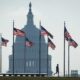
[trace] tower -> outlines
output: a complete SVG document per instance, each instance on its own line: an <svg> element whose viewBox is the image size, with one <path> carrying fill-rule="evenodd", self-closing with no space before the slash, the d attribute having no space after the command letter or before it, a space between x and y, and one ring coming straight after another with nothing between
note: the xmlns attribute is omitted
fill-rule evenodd
<svg viewBox="0 0 80 80"><path fill-rule="evenodd" d="M19 73L34 74L39 74L39 67L40 69L40 74L47 74L47 44L46 44L44 36L41 36L41 56L39 56L39 48L40 50L39 41L40 31L34 24L33 18L34 18L32 11L32 5L30 2L29 7L29 11L27 15L27 22L23 29L21 29L25 32L26 36L25 37L19 37L18 35L16 38L14 45L14 73ZM13 55L10 55L9 58L9 73L12 73L13 71L13 66L12 68L13 64L12 65L13 61ZM33 45L31 47L25 46L25 38L26 37L33 43ZM48 71L49 69L49 74L51 71L51 66L50 64ZM51 62L51 57L49 57L49 62ZM40 62L39 64L39 57L41 57Z"/></svg>
<svg viewBox="0 0 80 80"><path fill-rule="evenodd" d="M29 11L27 17L27 25L34 25L33 19L32 8L31 10L32 6L31 2L30 1L29 7Z"/></svg>

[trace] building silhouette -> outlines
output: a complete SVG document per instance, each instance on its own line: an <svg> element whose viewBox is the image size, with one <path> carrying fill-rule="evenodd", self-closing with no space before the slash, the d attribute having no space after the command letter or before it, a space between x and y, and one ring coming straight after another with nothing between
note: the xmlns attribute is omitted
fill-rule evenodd
<svg viewBox="0 0 80 80"><path fill-rule="evenodd" d="M47 51L48 47L47 49L47 44L46 44L44 36L41 36L41 48L40 48L39 43L40 45L39 41L40 41L39 39L40 35L40 31L35 25L33 20L34 18L32 11L32 5L30 2L29 7L29 11L27 15L27 22L23 29L22 30L26 33L26 37L31 41L32 41L33 45L31 47L25 46L25 37L21 37L17 36L14 44L14 73L19 73L34 74L40 74L38 73L43 74L47 74L47 63L48 65L48 75L52 75L51 66L51 57L52 56L48 55L48 64L47 61ZM9 56L9 73L13 73L13 54ZM39 49L41 49L40 52L40 55L39 53Z"/></svg>

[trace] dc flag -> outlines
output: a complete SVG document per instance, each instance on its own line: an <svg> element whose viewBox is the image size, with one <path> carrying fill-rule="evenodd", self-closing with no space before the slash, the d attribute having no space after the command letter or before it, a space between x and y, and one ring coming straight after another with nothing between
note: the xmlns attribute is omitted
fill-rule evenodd
<svg viewBox="0 0 80 80"><path fill-rule="evenodd" d="M41 35L47 35L51 37L52 39L53 37L53 35L46 30L42 25L41 28Z"/></svg>
<svg viewBox="0 0 80 80"><path fill-rule="evenodd" d="M56 46L55 45L48 37L48 46L49 46L54 50Z"/></svg>
<svg viewBox="0 0 80 80"><path fill-rule="evenodd" d="M78 45L71 37L69 40L69 45L74 47L75 49Z"/></svg>
<svg viewBox="0 0 80 80"><path fill-rule="evenodd" d="M64 31L64 36L67 41L69 41L67 40L71 38L71 36L67 30L65 26Z"/></svg>
<svg viewBox="0 0 80 80"><path fill-rule="evenodd" d="M25 32L24 32L21 30L14 28L13 34L17 36L25 36Z"/></svg>
<svg viewBox="0 0 80 80"><path fill-rule="evenodd" d="M7 44L9 41L9 40L2 38L2 46L7 46Z"/></svg>
<svg viewBox="0 0 80 80"><path fill-rule="evenodd" d="M31 47L33 44L27 37L26 40L26 46Z"/></svg>

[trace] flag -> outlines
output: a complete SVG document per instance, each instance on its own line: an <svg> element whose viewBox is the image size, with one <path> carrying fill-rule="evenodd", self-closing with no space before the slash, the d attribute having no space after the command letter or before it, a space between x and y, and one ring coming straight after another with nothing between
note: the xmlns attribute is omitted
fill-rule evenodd
<svg viewBox="0 0 80 80"><path fill-rule="evenodd" d="M41 35L47 35L51 37L52 39L53 37L53 35L46 30L42 25L41 28Z"/></svg>
<svg viewBox="0 0 80 80"><path fill-rule="evenodd" d="M14 28L13 34L17 36L25 36L25 32L24 32L21 30Z"/></svg>
<svg viewBox="0 0 80 80"><path fill-rule="evenodd" d="M69 45L74 47L75 49L78 45L71 37L69 40Z"/></svg>
<svg viewBox="0 0 80 80"><path fill-rule="evenodd" d="M7 46L7 44L9 41L9 40L2 38L2 46Z"/></svg>
<svg viewBox="0 0 80 80"><path fill-rule="evenodd" d="M66 40L69 41L67 40L71 38L71 36L67 30L65 26L64 31L64 35Z"/></svg>
<svg viewBox="0 0 80 80"><path fill-rule="evenodd" d="M67 32L66 26L64 32L65 38L68 42L69 40L69 45L72 46L76 48L78 45L72 38L68 31Z"/></svg>
<svg viewBox="0 0 80 80"><path fill-rule="evenodd" d="M30 42L28 38L26 38L26 46L31 47L33 43L31 41Z"/></svg>
<svg viewBox="0 0 80 80"><path fill-rule="evenodd" d="M48 46L49 46L54 50L56 46L55 45L48 37Z"/></svg>

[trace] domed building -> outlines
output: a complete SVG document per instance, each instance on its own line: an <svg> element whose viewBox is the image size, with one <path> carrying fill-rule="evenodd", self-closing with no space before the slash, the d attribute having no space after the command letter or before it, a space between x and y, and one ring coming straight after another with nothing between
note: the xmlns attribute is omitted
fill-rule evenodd
<svg viewBox="0 0 80 80"><path fill-rule="evenodd" d="M16 39L14 43L14 73L19 74L19 73L21 74L25 73L23 74L39 75L37 74L42 75L47 75L47 72L50 77L52 75L51 66L51 57L52 56L48 55L48 50L46 42L44 36L41 36L41 40L40 37L40 31L34 24L33 18L34 18L32 11L32 5L30 2L29 7L29 11L27 15L27 22L23 29L21 30L24 31L26 35L25 36L25 37L22 37L16 36ZM13 73L13 54L9 56L9 73ZM32 47L31 45L30 47L25 45L25 38L26 36L32 43Z"/></svg>

